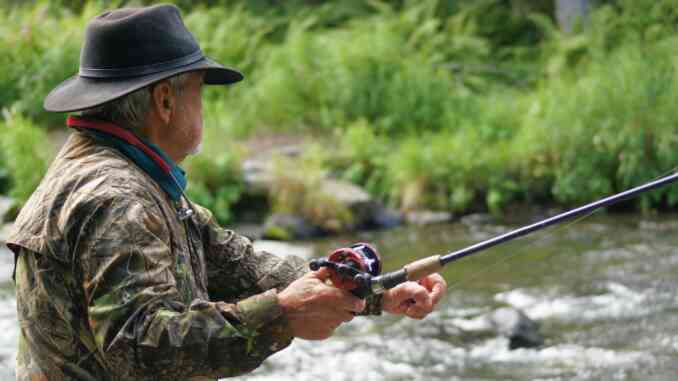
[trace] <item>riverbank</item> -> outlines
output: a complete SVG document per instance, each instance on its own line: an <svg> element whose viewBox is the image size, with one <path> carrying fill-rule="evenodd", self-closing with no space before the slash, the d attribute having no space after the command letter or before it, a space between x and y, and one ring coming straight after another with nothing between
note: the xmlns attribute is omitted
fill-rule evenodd
<svg viewBox="0 0 678 381"><path fill-rule="evenodd" d="M239 219L239 204L250 204L244 163L254 152L267 149L247 142L278 136L299 138L308 144L295 156L274 158L272 191L252 206L265 205L267 214L283 213L300 216L331 232L353 227L355 215L335 202L332 192L318 186L327 178L350 183L387 208L402 213L421 210L461 214L483 211L501 215L514 203L576 205L640 184L672 170L678 161L675 148L678 92L675 23L678 6L674 2L647 0L604 3L592 10L585 27L569 33L560 31L548 10L490 0L450 6L434 1L386 5L357 1L351 6L300 4L286 9L251 6L251 2L184 8L186 22L212 58L243 70L247 80L233 87L206 90L204 97L205 153L186 162L191 181L190 197L214 211L217 219L226 225ZM45 145L45 129L63 128L63 116L43 112L40 103L50 88L77 71L78 50L86 21L102 10L100 3L87 2L83 5L43 2L2 5L0 47L8 54L0 64L5 74L0 81L0 103L5 110L0 135L0 192L24 202L38 182L54 152ZM637 210L670 210L678 204L678 188L672 186L641 197L631 205Z"/></svg>

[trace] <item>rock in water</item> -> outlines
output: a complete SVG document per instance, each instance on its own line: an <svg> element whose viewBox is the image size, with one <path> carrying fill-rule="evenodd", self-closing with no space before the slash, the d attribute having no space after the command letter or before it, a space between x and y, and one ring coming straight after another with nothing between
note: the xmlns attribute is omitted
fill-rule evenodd
<svg viewBox="0 0 678 381"><path fill-rule="evenodd" d="M321 236L323 233L320 228L311 224L302 217L281 213L270 215L264 225L263 234L263 238L277 240L286 241L300 239L306 239Z"/></svg>
<svg viewBox="0 0 678 381"><path fill-rule="evenodd" d="M416 210L418 211L411 211L406 213L404 217L406 222L411 225L429 225L434 224L445 223L451 221L454 217L452 213L444 211Z"/></svg>
<svg viewBox="0 0 678 381"><path fill-rule="evenodd" d="M527 317L522 311L508 307L504 307L496 310L489 314L489 321L497 332L510 340L509 345L510 349L537 347L543 345L544 340L539 331L539 324Z"/></svg>
<svg viewBox="0 0 678 381"><path fill-rule="evenodd" d="M403 216L399 212L381 205L375 209L375 211L370 222L370 227L381 229L389 229L398 226L402 223Z"/></svg>
<svg viewBox="0 0 678 381"><path fill-rule="evenodd" d="M313 249L310 245L296 244L292 244L278 241L268 240L258 240L253 242L254 251L263 251L271 253L281 257L286 257L292 255L305 259L310 259L313 254Z"/></svg>

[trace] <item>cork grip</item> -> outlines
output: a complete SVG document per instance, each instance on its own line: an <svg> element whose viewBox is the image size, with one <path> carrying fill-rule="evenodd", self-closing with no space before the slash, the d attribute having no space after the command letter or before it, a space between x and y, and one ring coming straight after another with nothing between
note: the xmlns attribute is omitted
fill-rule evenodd
<svg viewBox="0 0 678 381"><path fill-rule="evenodd" d="M411 281L416 281L422 278L439 270L443 267L440 261L440 255L436 255L422 259L416 261L409 264L404 267L407 272L407 279Z"/></svg>

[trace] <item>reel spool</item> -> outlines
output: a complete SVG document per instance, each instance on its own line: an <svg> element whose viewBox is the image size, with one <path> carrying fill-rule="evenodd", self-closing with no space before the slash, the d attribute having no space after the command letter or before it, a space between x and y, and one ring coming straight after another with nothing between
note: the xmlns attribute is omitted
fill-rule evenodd
<svg viewBox="0 0 678 381"><path fill-rule="evenodd" d="M366 243L357 243L347 248L340 248L336 250L326 259L318 259L311 261L310 266L311 270L315 271L322 267L327 267L330 271L330 279L335 287L350 291L358 297L363 298L369 295L370 289L364 289L364 283L357 279L363 277L367 274L370 276L378 276L381 272L381 259L377 250L372 246Z"/></svg>

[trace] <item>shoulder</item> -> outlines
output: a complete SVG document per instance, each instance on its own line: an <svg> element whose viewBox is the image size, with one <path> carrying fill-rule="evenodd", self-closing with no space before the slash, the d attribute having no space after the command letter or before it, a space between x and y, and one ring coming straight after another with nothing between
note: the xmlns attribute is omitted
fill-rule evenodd
<svg viewBox="0 0 678 381"><path fill-rule="evenodd" d="M63 241L70 240L68 235L79 235L85 224L95 222L102 223L116 220L120 222L139 217L143 213L162 217L168 206L167 198L153 180L133 163L112 148L100 145L85 135L76 133L69 140L54 161L39 186L21 211L15 223L10 238L15 244L37 251L44 251L46 246L61 246Z"/></svg>

